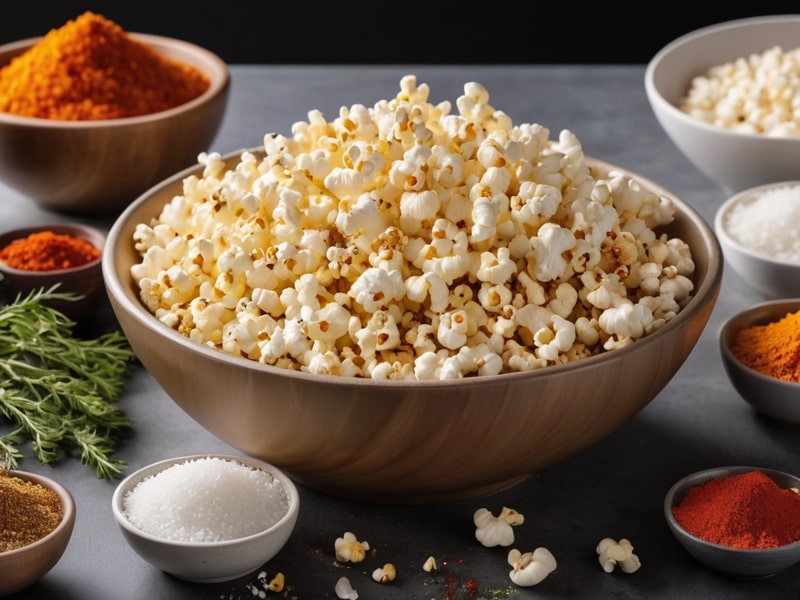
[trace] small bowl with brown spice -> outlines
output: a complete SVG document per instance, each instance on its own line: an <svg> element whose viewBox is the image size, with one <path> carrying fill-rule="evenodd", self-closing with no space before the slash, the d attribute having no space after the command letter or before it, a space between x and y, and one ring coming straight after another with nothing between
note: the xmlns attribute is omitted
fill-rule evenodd
<svg viewBox="0 0 800 600"><path fill-rule="evenodd" d="M10 595L25 589L46 575L58 562L67 548L74 526L76 510L73 497L65 487L53 479L34 473L0 468L0 496L3 505L2 522L0 529L0 596Z"/></svg>
<svg viewBox="0 0 800 600"><path fill-rule="evenodd" d="M81 320L93 312L104 295L105 291L101 268L102 254L105 241L105 233L94 227L77 223L60 223L18 228L0 234L0 298L10 301L55 288L54 293L59 295L70 294L72 298L51 298L44 303L60 311L73 320Z"/></svg>
<svg viewBox="0 0 800 600"><path fill-rule="evenodd" d="M800 478L778 470L745 465L713 468L687 475L672 485L665 497L663 507L668 526L680 545L699 562L720 572L742 578L760 578L777 574L800 562Z"/></svg>
<svg viewBox="0 0 800 600"><path fill-rule="evenodd" d="M730 317L720 329L719 341L722 360L726 372L737 393L759 413L792 425L800 425L800 333L800 298L767 301L754 305Z"/></svg>
<svg viewBox="0 0 800 600"><path fill-rule="evenodd" d="M142 33L127 33L120 25L89 11L40 37L20 40L0 46L0 180L42 207L62 213L114 215L151 186L179 170L196 163L198 154L206 150L217 134L226 110L229 88L229 72L225 61L210 51L182 40Z"/></svg>

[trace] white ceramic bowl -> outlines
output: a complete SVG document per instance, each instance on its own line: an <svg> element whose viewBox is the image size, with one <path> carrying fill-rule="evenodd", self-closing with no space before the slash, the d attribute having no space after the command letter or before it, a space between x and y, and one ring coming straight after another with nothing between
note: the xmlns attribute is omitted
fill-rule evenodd
<svg viewBox="0 0 800 600"><path fill-rule="evenodd" d="M17 296L26 297L31 293L40 290L47 290L58 284L56 293L68 293L76 296L75 300L51 300L46 303L72 319L79 321L92 315L96 309L99 302L106 295L101 268L102 253L99 258L85 264L65 269L38 271L13 268L0 260L0 301L13 301ZM105 233L99 229L78 223L58 223L32 226L6 231L0 234L0 249L5 247L14 240L24 238L34 232L49 231L58 234L65 234L87 241L102 252L105 244Z"/></svg>
<svg viewBox="0 0 800 600"><path fill-rule="evenodd" d="M211 84L201 96L178 107L153 114L127 118L86 121L62 121L26 117L0 112L0 180L44 208L64 213L81 214L115 215L148 188L177 171L195 163L198 153L207 149L215 137L223 119L229 94L229 71L223 60L208 50L184 41L155 35L130 33L130 37L151 46L160 54L199 68L210 78ZM30 38L0 46L0 67L38 42L42 38Z"/></svg>
<svg viewBox="0 0 800 600"><path fill-rule="evenodd" d="M135 353L171 398L209 431L239 450L277 465L300 483L337 496L388 503L434 503L479 496L514 484L537 470L584 451L622 426L660 392L683 363L703 330L716 301L721 279L721 252L712 230L695 210L656 183L637 176L642 187L669 197L676 207L676 219L664 232L684 239L691 247L696 265L693 298L664 328L626 347L553 367L499 375L442 380L384 380L306 373L227 354L195 342L162 323L142 305L130 268L141 261L132 243L136 224L151 221L182 188L182 179L198 169L189 169L172 177L141 197L119 217L109 233L103 271L113 310ZM616 167L591 159L586 160L601 175ZM231 166L240 158L234 153L226 158Z"/></svg>
<svg viewBox="0 0 800 600"><path fill-rule="evenodd" d="M750 54L763 52L779 44L786 52L800 46L800 14L756 17L726 22L699 29L682 36L668 44L653 57L646 67L644 84L647 96L657 120L674 143L697 168L729 194L774 181L800 179L800 138L782 138L736 132L704 122L681 111L679 105L689 90L693 77L707 74L711 67L727 63Z"/></svg>
<svg viewBox="0 0 800 600"><path fill-rule="evenodd" d="M112 498L112 511L124 538L134 551L146 561L175 577L189 581L204 583L222 582L245 576L261 567L275 556L283 547L293 532L299 512L300 500L297 488L287 475L272 465L251 457L217 454L201 454L173 458L157 462L135 471L118 484ZM213 542L185 542L166 539L146 533L131 523L125 512L125 496L147 477L153 476L175 465L199 458L217 458L234 461L270 474L281 484L289 500L288 509L284 516L273 525L259 533L236 539Z"/></svg>
<svg viewBox="0 0 800 600"><path fill-rule="evenodd" d="M742 363L731 350L737 331L742 328L757 325L763 325L780 320L788 314L800 311L800 298L768 301L752 306L730 317L722 326L719 337L720 350L724 368L732 384L741 397L746 401L758 412L771 418L795 425L800 425L800 383L788 382L762 373Z"/></svg>
<svg viewBox="0 0 800 600"><path fill-rule="evenodd" d="M720 572L743 578L760 578L776 574L800 562L800 541L774 548L756 549L739 549L713 543L691 534L678 523L672 511L673 506L678 505L688 491L692 488L712 480L732 475L758 470L767 474L782 488L800 487L800 478L789 474L771 469L748 466L730 466L710 469L691 474L679 480L671 487L666 495L663 507L668 526L680 545L699 562Z"/></svg>
<svg viewBox="0 0 800 600"><path fill-rule="evenodd" d="M46 536L28 545L0 553L0 596L5 596L24 590L46 575L60 560L67 548L74 528L76 508L72 495L64 486L51 478L38 474L10 469L9 475L52 489L57 493L61 501L63 510L61 522Z"/></svg>
<svg viewBox="0 0 800 600"><path fill-rule="evenodd" d="M769 297L778 298L800 296L800 262L773 257L765 249L753 247L753 242L742 238L737 229L731 227L732 215L738 208L745 207L757 200L761 194L783 187L797 187L797 194L800 199L800 180L767 184L744 190L728 198L717 210L714 220L714 228L722 248L725 260L736 273L751 286ZM787 232L797 231L800 225L790 221L776 225L787 228Z"/></svg>

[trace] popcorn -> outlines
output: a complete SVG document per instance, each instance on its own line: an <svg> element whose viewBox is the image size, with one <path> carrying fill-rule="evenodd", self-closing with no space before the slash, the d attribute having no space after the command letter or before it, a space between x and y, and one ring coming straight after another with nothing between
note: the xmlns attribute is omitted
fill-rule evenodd
<svg viewBox="0 0 800 600"><path fill-rule="evenodd" d="M616 170L599 177L589 169L577 136L565 129L555 141L541 124L517 124L489 104L489 92L477 82L467 83L453 113L451 102L429 103L429 88L408 74L394 99L342 108L330 123L319 111L309 111L307 121L293 124L290 137L265 134L262 154L244 150L229 169L218 153L200 153L201 174L185 178L182 193L174 197L154 220L136 226L132 241L142 260L130 268L143 303L161 322L201 344L266 364L318 374L381 379L446 379L539 369L624 347L664 326L692 298L694 262L687 243L653 231L673 220L674 210L668 198L658 196Z"/></svg>
<svg viewBox="0 0 800 600"><path fill-rule="evenodd" d="M786 52L779 46L773 46L767 50L712 67L705 75L694 78L688 91L680 106L681 110L694 117L714 125L735 131L777 137L800 137L800 107L797 100L800 95L800 47Z"/></svg>

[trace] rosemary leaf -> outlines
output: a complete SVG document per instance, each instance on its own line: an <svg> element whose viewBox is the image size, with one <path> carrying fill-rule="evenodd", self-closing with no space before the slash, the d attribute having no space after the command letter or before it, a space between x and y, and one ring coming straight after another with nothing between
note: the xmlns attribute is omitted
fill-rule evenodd
<svg viewBox="0 0 800 600"><path fill-rule="evenodd" d="M74 334L75 323L59 311L46 305L51 299L74 300L76 296L59 293L54 289L33 291L26 297L18 296L12 303L0 308L0 415L13 424L14 430L0 437L0 465L15 468L23 458L19 445L29 440L34 457L43 464L53 464L72 451L78 452L82 463L90 466L99 478L114 478L121 474L126 463L113 458L117 443L130 434L131 425L126 415L113 404L122 394L127 376L137 360L121 330L110 332L93 339L83 339Z"/></svg>

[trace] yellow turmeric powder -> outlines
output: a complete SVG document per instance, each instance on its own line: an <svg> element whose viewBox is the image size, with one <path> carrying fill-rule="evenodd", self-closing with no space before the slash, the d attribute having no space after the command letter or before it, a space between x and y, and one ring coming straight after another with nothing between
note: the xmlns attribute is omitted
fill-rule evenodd
<svg viewBox="0 0 800 600"><path fill-rule="evenodd" d="M202 94L210 84L208 77L195 67L162 56L149 46L131 37L118 25L100 15L88 11L57 29L53 29L33 46L0 69L0 111L23 116L59 120L95 120L121 118L150 114L169 109L187 102Z"/></svg>
<svg viewBox="0 0 800 600"><path fill-rule="evenodd" d="M745 365L766 375L790 382L800 382L800 311L788 314L780 320L763 325L755 325L737 330L731 349L732 353Z"/></svg>

